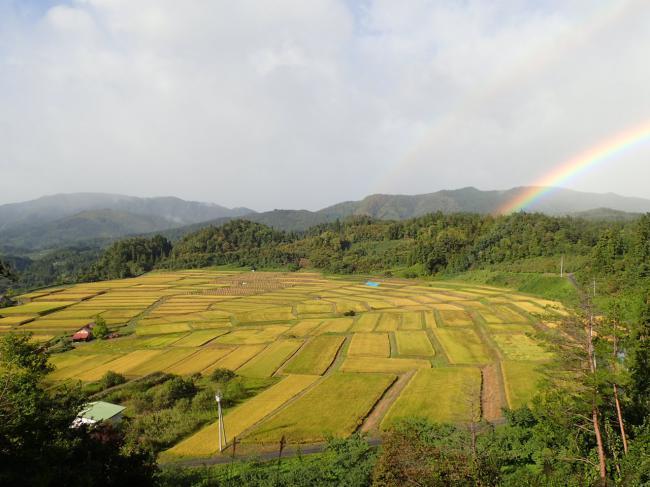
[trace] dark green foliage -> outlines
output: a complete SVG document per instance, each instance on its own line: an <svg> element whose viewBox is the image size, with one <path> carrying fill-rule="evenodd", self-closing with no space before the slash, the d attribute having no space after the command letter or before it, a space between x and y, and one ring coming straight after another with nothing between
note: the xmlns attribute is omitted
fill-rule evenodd
<svg viewBox="0 0 650 487"><path fill-rule="evenodd" d="M156 467L151 455L139 449L124 450L121 432L108 428L70 428L72 422L86 401L79 388L58 388L53 391L46 390L43 379L51 369L47 362L47 356L29 341L29 336L18 336L10 334L0 338L0 383L2 387L0 398L0 485L31 485L44 486L67 485L74 486L97 485L152 485Z"/></svg>
<svg viewBox="0 0 650 487"><path fill-rule="evenodd" d="M232 371L228 369L222 368L217 368L210 373L210 378L214 381L225 384L236 377L236 374Z"/></svg>
<svg viewBox="0 0 650 487"><path fill-rule="evenodd" d="M257 265L266 266L289 263L293 260L279 250L278 245L286 240L287 236L264 225L244 220L235 220L218 227L208 227L186 236L175 245L168 264L176 268L185 267L200 267L212 265L235 264L246 266Z"/></svg>
<svg viewBox="0 0 650 487"><path fill-rule="evenodd" d="M95 337L100 339L104 339L110 332L107 325L106 320L100 316L96 316L94 320L95 325L92 329L92 332Z"/></svg>
<svg viewBox="0 0 650 487"><path fill-rule="evenodd" d="M0 279L15 280L16 278L15 274L13 270L8 263L7 263L0 259Z"/></svg>
<svg viewBox="0 0 650 487"><path fill-rule="evenodd" d="M46 253L37 257L7 257L18 272L17 279L13 284L13 288L20 291L54 285L69 284L88 280L90 267L98 258L101 252L97 247L79 247L64 248Z"/></svg>
<svg viewBox="0 0 650 487"><path fill-rule="evenodd" d="M153 269L156 264L168 257L172 249L171 243L162 236L158 235L149 239L140 237L123 240L116 242L108 248L105 251L91 270L91 277L98 279L109 279L133 277L140 275Z"/></svg>
<svg viewBox="0 0 650 487"><path fill-rule="evenodd" d="M100 380L100 385L102 390L106 390L115 386L123 384L127 381L125 377L118 373L108 370Z"/></svg>
<svg viewBox="0 0 650 487"><path fill-rule="evenodd" d="M356 487L369 486L371 482L372 472L377 456L376 449L371 446L364 437L356 434L346 439L330 439L323 454L303 457L299 456L278 461L238 463L232 466L215 467L211 468L179 469L172 468L164 470L161 475L161 485L179 487L197 485L207 486L240 487L288 487L337 486Z"/></svg>
<svg viewBox="0 0 650 487"><path fill-rule="evenodd" d="M380 487L410 485L433 486L473 486L478 485L485 486L498 485L501 476L494 452L489 441L474 441L468 429L458 426L432 424L422 419L411 419L399 423L383 436L382 450L374 472L373 485Z"/></svg>

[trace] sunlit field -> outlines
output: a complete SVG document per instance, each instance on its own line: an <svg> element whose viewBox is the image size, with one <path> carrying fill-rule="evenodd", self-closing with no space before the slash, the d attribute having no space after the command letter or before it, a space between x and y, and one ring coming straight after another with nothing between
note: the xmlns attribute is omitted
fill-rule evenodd
<svg viewBox="0 0 650 487"><path fill-rule="evenodd" d="M1 310L0 331L33 331L36 340L44 341L74 332L100 315L120 337L77 344L72 350L50 356L55 369L48 378L55 385L64 381L96 382L109 370L133 379L160 371L179 375L208 374L218 368L226 368L245 378L277 380L265 390L226 411L225 422L228 439L236 436L248 449L275 443L283 437L291 444L320 443L330 436L347 436L362 427L368 416L379 405L386 412L376 428L384 428L405 416L420 416L442 422L462 422L480 418L482 411L491 411L489 420L498 419L500 408L525 405L535 391L539 370L551 357L534 336L554 324L553 318L566 313L561 304L514 293L510 290L451 282L419 282L386 278L375 288L356 278L327 278L315 273L279 273L208 270L151 273L134 279L92 283L44 290L19 297L21 305ZM166 459L216 455L217 424L211 424L188 436L162 455ZM409 380L399 394L388 394L399 376Z"/></svg>

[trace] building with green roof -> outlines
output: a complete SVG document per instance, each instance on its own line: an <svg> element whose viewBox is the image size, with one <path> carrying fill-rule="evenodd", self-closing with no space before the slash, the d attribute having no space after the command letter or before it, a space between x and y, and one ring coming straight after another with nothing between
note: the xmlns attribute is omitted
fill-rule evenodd
<svg viewBox="0 0 650 487"><path fill-rule="evenodd" d="M122 406L102 401L97 401L86 404L84 409L79 413L72 426L79 426L83 424L91 425L101 421L102 422L117 423L121 421L123 412L126 408Z"/></svg>

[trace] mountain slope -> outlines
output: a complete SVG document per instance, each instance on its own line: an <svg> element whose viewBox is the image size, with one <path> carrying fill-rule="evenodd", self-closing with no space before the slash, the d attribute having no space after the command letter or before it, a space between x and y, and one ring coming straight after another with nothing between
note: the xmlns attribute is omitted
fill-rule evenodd
<svg viewBox="0 0 650 487"><path fill-rule="evenodd" d="M498 213L503 206L528 191L530 187L520 187L502 191L482 191L472 187L455 190L446 190L420 195L389 195L379 194L371 195L359 201L349 201L321 209L319 213L334 217L343 218L352 215L367 215L382 219L404 219L438 211L445 213L460 212L468 212L485 214ZM612 193L602 194L580 192L556 187L525 210L531 212L540 212L552 215L564 215L602 208L607 208L618 211L637 213L650 211L650 200L620 196Z"/></svg>
<svg viewBox="0 0 650 487"><path fill-rule="evenodd" d="M167 219L162 217L149 215L141 215L115 210L104 209L100 210L85 211L50 222L26 226L15 227L2 233L2 244L31 249L42 249L55 248L82 242L96 242L113 239L132 234L154 232L170 228L173 224Z"/></svg>
<svg viewBox="0 0 650 487"><path fill-rule="evenodd" d="M25 202L0 205L0 231L4 231L20 226L41 224L47 222L51 222L86 211L101 210L106 209L146 216L160 217L169 221L171 226L184 225L217 218L242 216L254 212L246 208L229 209L215 204L187 201L174 197L141 198L121 195L98 193L75 193L48 196Z"/></svg>

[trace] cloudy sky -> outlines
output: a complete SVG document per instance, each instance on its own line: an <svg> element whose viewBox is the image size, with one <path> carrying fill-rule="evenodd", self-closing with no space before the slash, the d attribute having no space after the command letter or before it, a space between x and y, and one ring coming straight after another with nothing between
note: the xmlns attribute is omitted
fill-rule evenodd
<svg viewBox="0 0 650 487"><path fill-rule="evenodd" d="M256 0L0 0L0 204L61 192L97 191L146 196L166 195L262 210L277 208L316 208L378 192L413 194L469 186L492 190L531 184L570 157L650 119L650 3L646 0L436 0ZM650 139L563 184L569 188L650 197Z"/></svg>

